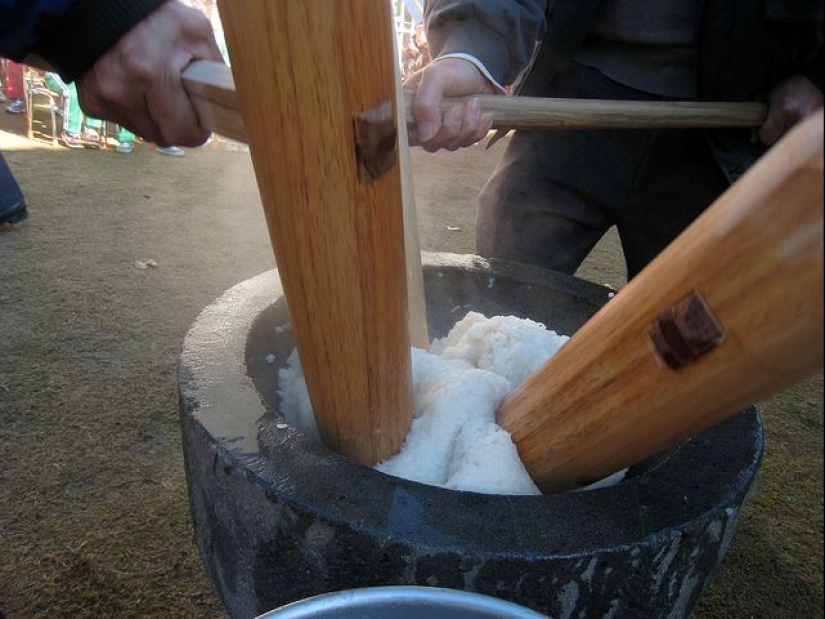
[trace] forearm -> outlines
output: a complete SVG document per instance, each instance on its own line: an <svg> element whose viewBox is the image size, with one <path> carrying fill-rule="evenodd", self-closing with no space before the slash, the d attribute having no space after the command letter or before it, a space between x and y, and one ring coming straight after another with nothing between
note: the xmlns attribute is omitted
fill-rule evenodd
<svg viewBox="0 0 825 619"><path fill-rule="evenodd" d="M511 84L531 59L535 45L543 36L546 25L546 0L429 0L425 14L429 44L434 58L449 54L468 54L478 59L487 69L495 81L504 85Z"/></svg>

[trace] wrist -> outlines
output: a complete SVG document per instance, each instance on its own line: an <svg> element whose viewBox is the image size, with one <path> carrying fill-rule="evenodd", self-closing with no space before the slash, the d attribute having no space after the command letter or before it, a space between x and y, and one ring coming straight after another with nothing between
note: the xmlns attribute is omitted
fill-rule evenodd
<svg viewBox="0 0 825 619"><path fill-rule="evenodd" d="M441 54L434 62L451 58L461 59L474 65L483 77L498 94L506 94L506 90L493 76L481 60L471 54L458 52Z"/></svg>
<svg viewBox="0 0 825 619"><path fill-rule="evenodd" d="M507 85L514 76L510 61L510 54L507 42L499 33L491 29L475 27L471 24L460 24L452 23L449 30L449 36L438 38L442 33L436 28L434 36L438 44L431 46L438 58L457 56L474 59L474 64L482 68L490 76L492 84Z"/></svg>

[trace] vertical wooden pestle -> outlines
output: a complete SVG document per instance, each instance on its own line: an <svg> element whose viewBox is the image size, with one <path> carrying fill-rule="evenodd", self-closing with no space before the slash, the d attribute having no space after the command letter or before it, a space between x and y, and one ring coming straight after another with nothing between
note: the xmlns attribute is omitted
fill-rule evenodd
<svg viewBox="0 0 825 619"><path fill-rule="evenodd" d="M556 492L601 478L652 455L719 422L757 401L823 369L823 116L822 112L797 127L591 320L552 359L522 385L499 408L499 422L510 431L531 477L544 492Z"/></svg>
<svg viewBox="0 0 825 619"><path fill-rule="evenodd" d="M218 0L236 86L260 193L309 391L322 439L328 447L369 467L398 451L409 429L413 414L410 339L407 320L407 297L400 171L397 161L392 17L387 0Z"/></svg>

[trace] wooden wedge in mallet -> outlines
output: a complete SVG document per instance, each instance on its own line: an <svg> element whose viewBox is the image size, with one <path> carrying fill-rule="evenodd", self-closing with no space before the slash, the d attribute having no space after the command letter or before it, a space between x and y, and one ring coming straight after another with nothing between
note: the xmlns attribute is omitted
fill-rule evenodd
<svg viewBox="0 0 825 619"><path fill-rule="evenodd" d="M337 0L219 0L219 8L232 61L238 102L247 140L308 387L322 439L328 447L362 464L373 465L397 452L410 428L413 413L410 342L407 320L407 289L400 171L397 162L395 106L396 88L392 17L387 0L344 2Z"/></svg>
<svg viewBox="0 0 825 619"><path fill-rule="evenodd" d="M822 111L796 128L576 334L544 367L518 388L499 408L499 423L511 433L529 473L544 492L556 492L602 478L671 446L822 369L823 361L823 116Z"/></svg>

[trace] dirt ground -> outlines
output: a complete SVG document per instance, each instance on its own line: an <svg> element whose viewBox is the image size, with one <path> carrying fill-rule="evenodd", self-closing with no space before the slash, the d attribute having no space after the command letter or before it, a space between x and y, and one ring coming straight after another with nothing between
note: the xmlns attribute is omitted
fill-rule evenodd
<svg viewBox="0 0 825 619"><path fill-rule="evenodd" d="M23 118L0 115L0 145L27 196L31 217L25 224L0 229L0 592L0 619L74 618L225 618L201 565L191 529L178 423L176 372L180 344L198 313L229 287L274 266L248 153L218 142L173 160L142 144L131 157L108 151L72 151L23 138ZM820 375L763 403L767 446L761 477L729 557L695 615L701 619L823 617L823 381ZM501 151L501 145L488 152L481 148L433 156L415 151L413 159L423 249L472 253L474 197ZM617 238L610 234L580 270L580 277L619 288L625 280ZM152 260L158 265L140 270L135 264Z"/></svg>

